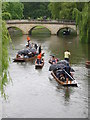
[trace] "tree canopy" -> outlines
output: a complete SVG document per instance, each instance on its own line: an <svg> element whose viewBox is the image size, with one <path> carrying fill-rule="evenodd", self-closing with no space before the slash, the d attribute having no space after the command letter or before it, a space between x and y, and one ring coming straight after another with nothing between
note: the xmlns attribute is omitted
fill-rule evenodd
<svg viewBox="0 0 90 120"><path fill-rule="evenodd" d="M23 4L19 2L14 2L16 3L12 2L3 2L2 7L2 17L4 20L11 19L22 19L24 17L23 14L24 5Z"/></svg>
<svg viewBox="0 0 90 120"><path fill-rule="evenodd" d="M47 3L42 2L38 3L40 2L30 2L28 3L27 2L23 3L24 5L24 16L26 20L28 17L29 17L33 19L37 19L37 18L46 16L49 17L51 16L51 13L49 9L48 8L48 3L49 5L48 1Z"/></svg>
<svg viewBox="0 0 90 120"><path fill-rule="evenodd" d="M72 16L73 8L76 7L76 4L72 2L71 3L69 2L70 3L65 2L61 3L63 2L58 2L54 3L50 3L49 5L49 9L51 10L53 20L54 19L65 19L69 20L67 19L72 20L73 18Z"/></svg>

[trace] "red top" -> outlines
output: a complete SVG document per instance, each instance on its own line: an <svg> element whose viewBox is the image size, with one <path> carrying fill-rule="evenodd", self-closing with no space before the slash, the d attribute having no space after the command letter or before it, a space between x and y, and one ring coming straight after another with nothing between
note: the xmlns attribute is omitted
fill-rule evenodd
<svg viewBox="0 0 90 120"><path fill-rule="evenodd" d="M27 38L27 41L31 40L30 39L29 35Z"/></svg>
<svg viewBox="0 0 90 120"><path fill-rule="evenodd" d="M39 59L41 59L41 53L36 57Z"/></svg>

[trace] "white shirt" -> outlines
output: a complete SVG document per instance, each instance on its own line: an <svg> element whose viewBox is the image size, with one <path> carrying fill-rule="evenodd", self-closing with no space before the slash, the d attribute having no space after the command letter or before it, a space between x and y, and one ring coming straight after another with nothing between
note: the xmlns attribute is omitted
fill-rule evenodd
<svg viewBox="0 0 90 120"><path fill-rule="evenodd" d="M69 58L70 54L71 56L70 52L66 51L65 53L64 51L64 58Z"/></svg>

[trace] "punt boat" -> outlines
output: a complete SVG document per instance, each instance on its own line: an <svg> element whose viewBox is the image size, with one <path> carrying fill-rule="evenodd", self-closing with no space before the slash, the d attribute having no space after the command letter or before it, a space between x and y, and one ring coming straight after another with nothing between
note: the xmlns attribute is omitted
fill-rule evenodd
<svg viewBox="0 0 90 120"><path fill-rule="evenodd" d="M57 78L53 71L52 70L51 74L56 81L60 84L64 86L69 86L67 87L71 86L78 87L76 80L73 80L70 84L70 80L69 79L68 83L62 81Z"/></svg>
<svg viewBox="0 0 90 120"><path fill-rule="evenodd" d="M21 57L15 58L14 57L13 62L25 62L33 60L37 57L35 54L35 56L28 58L19 58Z"/></svg>
<svg viewBox="0 0 90 120"><path fill-rule="evenodd" d="M41 64L37 64L37 59L35 62L35 69L42 69L42 68L44 65L44 59L42 59Z"/></svg>

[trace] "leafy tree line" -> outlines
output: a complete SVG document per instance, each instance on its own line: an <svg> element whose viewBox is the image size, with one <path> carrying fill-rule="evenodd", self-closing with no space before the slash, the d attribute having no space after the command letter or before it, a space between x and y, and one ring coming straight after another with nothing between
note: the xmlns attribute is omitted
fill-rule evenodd
<svg viewBox="0 0 90 120"><path fill-rule="evenodd" d="M46 16L49 17L51 17L51 13L49 9L48 8L48 4L50 3L46 2L48 3L41 2L43 3L36 2L32 2L26 3L28 2L23 3L15 2L16 3L12 2L3 2L2 7L2 17L4 20L13 19L29 19L27 18L31 19L29 18L34 19L35 19Z"/></svg>
<svg viewBox="0 0 90 120"><path fill-rule="evenodd" d="M79 3L71 2L67 3L69 2L57 2L53 3L50 3L49 6L48 6L52 14L52 18L55 19L64 19L71 20L75 20L75 17L73 17L73 12L75 7L76 8L80 11L82 11L82 9L84 5L84 3Z"/></svg>

